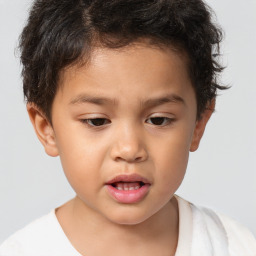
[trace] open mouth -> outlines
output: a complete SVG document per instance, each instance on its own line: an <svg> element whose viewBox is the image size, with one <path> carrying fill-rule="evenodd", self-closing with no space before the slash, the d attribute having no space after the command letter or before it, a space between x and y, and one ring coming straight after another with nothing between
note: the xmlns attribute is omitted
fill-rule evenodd
<svg viewBox="0 0 256 256"><path fill-rule="evenodd" d="M151 183L145 178L139 175L134 173L135 174L125 175L121 175L117 176L106 183L106 187L108 192L110 196L120 203L130 204L137 203L144 199L149 192L151 185Z"/></svg>
<svg viewBox="0 0 256 256"><path fill-rule="evenodd" d="M139 182L116 182L109 184L118 190L122 190L126 191L137 190L141 188L141 187L145 185L145 183L141 181Z"/></svg>
<svg viewBox="0 0 256 256"><path fill-rule="evenodd" d="M135 174L125 175L121 175L117 176L105 184L109 185L118 190L128 191L131 190L136 190L141 188L146 185L150 185L150 182L145 178L139 175L134 173Z"/></svg>

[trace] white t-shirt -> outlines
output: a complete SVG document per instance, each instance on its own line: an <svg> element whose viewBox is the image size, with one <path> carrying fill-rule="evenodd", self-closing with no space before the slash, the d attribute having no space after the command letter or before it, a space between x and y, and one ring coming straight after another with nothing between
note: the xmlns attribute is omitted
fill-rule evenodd
<svg viewBox="0 0 256 256"><path fill-rule="evenodd" d="M177 196L179 210L179 233L178 244L175 256L256 256L256 241L252 234L243 226L224 216L218 215L209 209L197 207L181 198ZM52 210L50 213L36 220L24 228L18 231L3 243L0 247L0 256L82 256L72 245L63 231L55 215L55 210Z"/></svg>

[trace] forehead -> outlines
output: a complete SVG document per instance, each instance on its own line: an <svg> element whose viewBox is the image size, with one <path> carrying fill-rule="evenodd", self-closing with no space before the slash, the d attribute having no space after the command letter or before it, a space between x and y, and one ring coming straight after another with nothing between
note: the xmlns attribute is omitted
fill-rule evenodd
<svg viewBox="0 0 256 256"><path fill-rule="evenodd" d="M144 44L136 44L117 49L99 48L94 49L85 65L81 66L75 65L68 68L63 71L61 76L60 85L62 97L68 97L71 102L75 102L78 97L82 94L89 94L89 96L103 96L107 98L113 98L117 101L124 96L134 98L138 97L145 98L150 94L157 97L167 93L168 95L173 94L176 99L186 91L190 91L194 96L187 68L187 59L186 55L168 48L162 48L155 46Z"/></svg>

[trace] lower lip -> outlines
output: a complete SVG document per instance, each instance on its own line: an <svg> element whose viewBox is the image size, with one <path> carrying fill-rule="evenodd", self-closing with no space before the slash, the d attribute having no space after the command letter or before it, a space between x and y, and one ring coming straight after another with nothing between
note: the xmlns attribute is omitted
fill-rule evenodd
<svg viewBox="0 0 256 256"><path fill-rule="evenodd" d="M146 184L141 187L141 188L134 190L119 190L114 187L110 185L106 185L106 187L111 196L118 202L121 203L128 204L137 203L141 201L147 194L149 191L150 185L148 184Z"/></svg>

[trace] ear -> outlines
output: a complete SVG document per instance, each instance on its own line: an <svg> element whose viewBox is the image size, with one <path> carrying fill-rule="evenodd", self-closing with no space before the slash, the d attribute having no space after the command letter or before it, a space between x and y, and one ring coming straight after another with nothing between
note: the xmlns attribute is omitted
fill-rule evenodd
<svg viewBox="0 0 256 256"><path fill-rule="evenodd" d="M27 111L29 115L30 120L33 126L37 136L40 141L44 147L45 151L48 155L53 157L58 156L58 150L56 144L56 140L54 131L52 126L48 120L42 112L36 105L32 103L28 103L27 106Z"/></svg>
<svg viewBox="0 0 256 256"><path fill-rule="evenodd" d="M202 114L199 120L197 120L195 129L194 130L193 136L190 148L190 151L193 152L197 150L199 146L200 142L201 139L204 133L205 128L215 108L215 99L213 99L209 104L208 106Z"/></svg>

